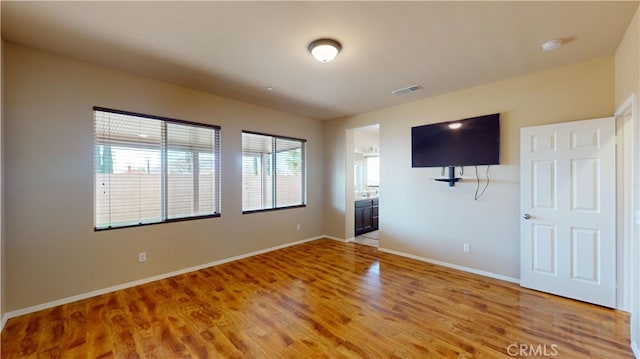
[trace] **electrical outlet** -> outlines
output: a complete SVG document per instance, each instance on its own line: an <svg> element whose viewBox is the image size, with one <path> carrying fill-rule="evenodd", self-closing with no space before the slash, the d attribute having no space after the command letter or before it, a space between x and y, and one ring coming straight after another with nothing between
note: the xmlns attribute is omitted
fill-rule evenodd
<svg viewBox="0 0 640 359"><path fill-rule="evenodd" d="M464 243L464 248L463 246L464 252L469 253L470 251L470 244L468 243Z"/></svg>
<svg viewBox="0 0 640 359"><path fill-rule="evenodd" d="M297 224L296 229L297 230L299 231L301 227L300 228L300 224Z"/></svg>
<svg viewBox="0 0 640 359"><path fill-rule="evenodd" d="M139 262L146 262L147 258L146 256L146 252L140 252L138 256Z"/></svg>

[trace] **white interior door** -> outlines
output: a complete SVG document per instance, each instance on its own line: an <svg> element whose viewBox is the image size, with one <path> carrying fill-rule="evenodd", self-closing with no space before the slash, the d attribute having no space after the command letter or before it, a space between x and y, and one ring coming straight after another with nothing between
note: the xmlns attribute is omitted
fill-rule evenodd
<svg viewBox="0 0 640 359"><path fill-rule="evenodd" d="M607 118L521 128L521 286L559 295L608 307L616 307L616 219L615 118Z"/></svg>

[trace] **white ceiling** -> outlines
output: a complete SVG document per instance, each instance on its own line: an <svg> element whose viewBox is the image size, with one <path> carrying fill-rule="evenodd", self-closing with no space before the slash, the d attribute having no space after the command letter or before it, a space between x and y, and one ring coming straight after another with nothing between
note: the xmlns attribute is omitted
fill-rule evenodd
<svg viewBox="0 0 640 359"><path fill-rule="evenodd" d="M4 40L239 100L317 119L328 119L355 114L580 61L613 55L638 5L638 1L570 2L396 2L392 1L362 2L211 2L140 2L124 1L20 2L2 0L1 4L2 36ZM319 63L306 51L309 42L322 37L334 38L342 43L343 50L332 63ZM566 45L552 53L541 52L541 42L556 38L564 39ZM424 91L400 96L390 92L414 84L423 85Z"/></svg>

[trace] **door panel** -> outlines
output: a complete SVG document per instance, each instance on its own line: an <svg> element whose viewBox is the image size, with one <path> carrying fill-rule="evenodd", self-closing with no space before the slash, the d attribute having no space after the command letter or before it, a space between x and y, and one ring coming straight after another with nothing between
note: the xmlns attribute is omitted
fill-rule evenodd
<svg viewBox="0 0 640 359"><path fill-rule="evenodd" d="M555 184L556 161L551 160L532 161L533 181L532 190L532 206L535 208L539 208L554 209L556 206L556 182Z"/></svg>
<svg viewBox="0 0 640 359"><path fill-rule="evenodd" d="M600 209L599 204L600 194L599 175L600 171L599 164L600 160L596 158L571 159L571 209L572 211L589 212L597 213Z"/></svg>
<svg viewBox="0 0 640 359"><path fill-rule="evenodd" d="M532 242L533 246L532 250L533 266L532 270L539 273L555 275L557 274L557 244L556 229L554 226L544 225L532 225L533 233Z"/></svg>
<svg viewBox="0 0 640 359"><path fill-rule="evenodd" d="M615 118L605 118L525 128L521 129L521 206L523 217L521 221L521 286L610 307L615 307L616 240L615 235Z"/></svg>
<svg viewBox="0 0 640 359"><path fill-rule="evenodd" d="M600 250L601 246L600 241L600 231L596 229L580 228L572 228L571 241L571 261L572 267L571 278L573 279L589 281L595 284L599 283L599 278L600 268L598 267L599 263Z"/></svg>

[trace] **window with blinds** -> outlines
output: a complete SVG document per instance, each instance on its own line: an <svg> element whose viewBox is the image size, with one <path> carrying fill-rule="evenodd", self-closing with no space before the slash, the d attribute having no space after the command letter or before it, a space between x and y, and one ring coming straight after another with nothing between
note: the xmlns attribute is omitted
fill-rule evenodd
<svg viewBox="0 0 640 359"><path fill-rule="evenodd" d="M190 219L215 217L220 216L220 128L216 126L199 124L153 116L95 107L94 112L94 196L94 229L98 230Z"/></svg>
<svg viewBox="0 0 640 359"><path fill-rule="evenodd" d="M242 155L243 213L306 206L305 189L306 178L305 173L305 150L306 140L242 131Z"/></svg>

